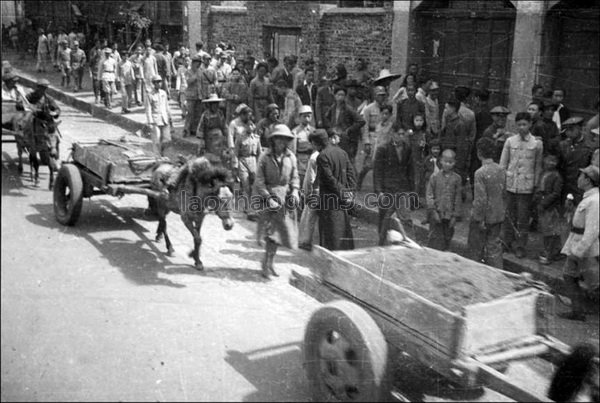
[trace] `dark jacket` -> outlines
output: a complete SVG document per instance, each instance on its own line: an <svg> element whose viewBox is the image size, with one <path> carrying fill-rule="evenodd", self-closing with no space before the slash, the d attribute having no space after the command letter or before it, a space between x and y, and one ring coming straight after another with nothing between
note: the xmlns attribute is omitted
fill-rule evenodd
<svg viewBox="0 0 600 403"><path fill-rule="evenodd" d="M543 151L544 155L551 154L557 155L559 151L560 134L556 125L552 120L540 118L533 125L531 132L535 137L541 138L543 145Z"/></svg>
<svg viewBox="0 0 600 403"><path fill-rule="evenodd" d="M559 148L559 161L558 170L564 179L563 196L572 193L575 197L576 204L580 201L584 192L577 187L577 179L580 173L579 169L587 167L590 163L593 151L586 141L583 135L580 140L573 143L570 138L561 142Z"/></svg>
<svg viewBox="0 0 600 403"><path fill-rule="evenodd" d="M373 170L374 193L382 192L387 193L408 192L413 189L413 176L411 160L411 148L409 143L404 140L397 142L391 141L378 147L375 153Z"/></svg>
<svg viewBox="0 0 600 403"><path fill-rule="evenodd" d="M313 84L309 94L309 88L303 83L297 87L296 91L299 96L301 100L303 105L310 105L313 109L313 113L315 110L316 101L317 97L317 85ZM311 95L312 97L312 103L311 100Z"/></svg>
<svg viewBox="0 0 600 403"><path fill-rule="evenodd" d="M362 117L350 107L345 104L342 107L342 109L336 119L337 109L339 107L335 104L326 112L325 117L324 126L328 129L338 127L346 132L351 141L357 143L360 137L361 129L366 123Z"/></svg>
<svg viewBox="0 0 600 403"><path fill-rule="evenodd" d="M353 167L346 152L337 146L329 145L320 152L317 158L317 177L316 181L319 187L319 193L321 197L325 196L334 197L340 199L344 199L344 192L353 190L356 184Z"/></svg>
<svg viewBox="0 0 600 403"><path fill-rule="evenodd" d="M544 171L540 181L540 187L536 195L536 202L540 210L560 209L562 204L561 201L561 197L563 182L561 175L556 169L551 171Z"/></svg>
<svg viewBox="0 0 600 403"><path fill-rule="evenodd" d="M425 104L415 98L413 99L408 98L399 102L397 106L396 119L396 123L401 127L407 130L413 128L413 119L416 114L421 114L425 119Z"/></svg>
<svg viewBox="0 0 600 403"><path fill-rule="evenodd" d="M447 118L446 125L442 130L440 137L440 140L442 151L447 148L455 149L456 155L456 162L455 171L464 178L467 173L470 166L470 153L471 143L469 140L467 128L461 119L457 116L451 118Z"/></svg>
<svg viewBox="0 0 600 403"><path fill-rule="evenodd" d="M325 123L325 114L329 109L335 102L335 98L333 94L333 89L326 85L321 87L317 91L317 96L315 108L315 119L317 123L318 128L324 127Z"/></svg>

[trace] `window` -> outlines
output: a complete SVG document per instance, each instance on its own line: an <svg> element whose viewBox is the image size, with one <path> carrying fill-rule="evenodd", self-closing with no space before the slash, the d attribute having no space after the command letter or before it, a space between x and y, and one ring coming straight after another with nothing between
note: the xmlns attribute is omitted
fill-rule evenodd
<svg viewBox="0 0 600 403"><path fill-rule="evenodd" d="M384 0L338 0L337 5L341 8L366 8L383 7Z"/></svg>

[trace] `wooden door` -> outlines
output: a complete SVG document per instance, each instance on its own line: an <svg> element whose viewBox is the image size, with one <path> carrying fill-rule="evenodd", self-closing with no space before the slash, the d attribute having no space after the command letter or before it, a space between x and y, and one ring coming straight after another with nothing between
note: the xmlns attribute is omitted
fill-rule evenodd
<svg viewBox="0 0 600 403"><path fill-rule="evenodd" d="M597 113L595 105L598 99L599 87L599 54L598 39L600 34L599 9L582 9L562 11L559 18L559 39L557 44L559 48L554 77L554 87L565 88L567 94L565 103L573 113L586 116L591 116Z"/></svg>
<svg viewBox="0 0 600 403"><path fill-rule="evenodd" d="M440 82L440 99L443 101L452 96L454 87L461 85L471 88L486 88L491 92L490 105L507 104L509 85L515 14L514 10L487 11L481 12L450 9L420 11L418 17L422 47L420 65L424 77Z"/></svg>

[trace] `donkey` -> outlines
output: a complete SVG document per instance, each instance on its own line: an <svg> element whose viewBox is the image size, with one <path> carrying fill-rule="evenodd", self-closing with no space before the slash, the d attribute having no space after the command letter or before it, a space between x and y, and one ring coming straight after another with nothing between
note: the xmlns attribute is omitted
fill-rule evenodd
<svg viewBox="0 0 600 403"><path fill-rule="evenodd" d="M170 210L180 215L183 222L194 238L194 248L188 255L193 258L197 270L203 270L203 265L200 259L200 248L202 241L200 233L203 220L207 212L215 212L222 222L223 228L228 231L232 229L234 224L231 214L232 194L227 184L229 173L227 169L214 166L204 157L197 157L179 169L170 162L159 164L153 171L151 183L151 188L169 197L156 198L156 210L159 220L155 239L158 243L164 235L168 256L172 255L174 250L168 235L166 217Z"/></svg>
<svg viewBox="0 0 600 403"><path fill-rule="evenodd" d="M54 172L59 170L59 150L60 140L57 129L59 122L56 122L51 113L44 111L29 112L21 119L14 123L15 129L23 135L21 136L16 136L16 141L18 157L18 170L21 175L23 171L22 155L24 150L29 153L30 171L30 177L35 186L39 186L39 169L40 161L38 158L38 153L43 163L47 163L49 170L49 190L52 190L54 182Z"/></svg>

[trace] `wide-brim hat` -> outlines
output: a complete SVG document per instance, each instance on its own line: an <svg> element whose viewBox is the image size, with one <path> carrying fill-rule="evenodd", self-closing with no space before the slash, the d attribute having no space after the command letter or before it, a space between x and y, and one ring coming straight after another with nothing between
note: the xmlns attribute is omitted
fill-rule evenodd
<svg viewBox="0 0 600 403"><path fill-rule="evenodd" d="M273 131L270 132L268 136L269 140L271 138L278 137L282 137L290 139L294 139L295 137L290 130L287 125L283 124L278 124L274 126Z"/></svg>
<svg viewBox="0 0 600 403"><path fill-rule="evenodd" d="M202 100L202 103L221 102L226 100L222 98L221 98L216 94L214 94L214 93L209 95L209 98Z"/></svg>
<svg viewBox="0 0 600 403"><path fill-rule="evenodd" d="M163 81L162 77L159 75L154 75L151 80L152 82Z"/></svg>
<svg viewBox="0 0 600 403"><path fill-rule="evenodd" d="M379 75L380 76L373 80L372 84L375 86L384 86L384 87L388 86L391 82L401 78L403 74L397 73L392 73L387 69L382 69L379 74Z"/></svg>
<svg viewBox="0 0 600 403"><path fill-rule="evenodd" d="M429 90L433 90L438 89L440 88L437 82L433 81L432 81L428 89Z"/></svg>
<svg viewBox="0 0 600 403"><path fill-rule="evenodd" d="M567 129L568 128L572 126L581 126L584 120L582 117L574 116L576 117L572 117L561 123L561 133L564 133Z"/></svg>

